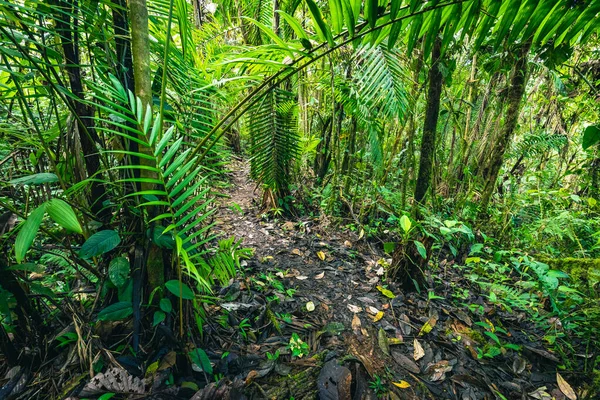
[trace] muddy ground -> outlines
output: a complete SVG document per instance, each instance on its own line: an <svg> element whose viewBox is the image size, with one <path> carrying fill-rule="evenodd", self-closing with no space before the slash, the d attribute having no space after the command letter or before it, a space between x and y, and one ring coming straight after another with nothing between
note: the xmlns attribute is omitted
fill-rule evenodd
<svg viewBox="0 0 600 400"><path fill-rule="evenodd" d="M543 347L541 340L543 333L536 330L523 313L509 313L490 304L457 272L452 272L452 261L440 260L449 265L431 293L403 293L393 282L385 281L385 266L389 256L353 233L333 229L325 221L313 220L288 221L263 218L258 205L259 192L249 178L247 163L234 164L231 189L227 191L217 217L217 229L227 236L243 239L243 246L254 249L254 257L242 262L246 271L243 279L220 293L237 293L219 305L229 311L229 325L235 327L243 319L249 319L251 334L232 343L216 328L214 345L229 353L220 361L233 389L228 396L226 387L221 387L223 397L246 396L250 398L305 399L374 399L378 397L409 399L567 399L570 385L565 382L557 383L558 356ZM463 303L479 304L483 313L475 313L452 299L454 287L462 287L469 292ZM290 338L294 333L309 346L303 357L292 357L289 348ZM568 369L560 376L567 381L578 381L582 376ZM274 280L283 284L284 290L293 289L291 297L272 284ZM489 347L500 347L502 353L482 355ZM280 355L276 360L268 360L267 353ZM235 365L232 372L227 365ZM287 322L281 316L287 314Z"/></svg>

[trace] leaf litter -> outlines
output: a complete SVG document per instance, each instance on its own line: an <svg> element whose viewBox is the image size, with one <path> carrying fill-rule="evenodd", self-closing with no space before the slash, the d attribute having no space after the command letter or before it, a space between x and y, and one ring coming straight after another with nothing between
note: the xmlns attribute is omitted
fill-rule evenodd
<svg viewBox="0 0 600 400"><path fill-rule="evenodd" d="M155 346L136 358L106 350L123 340L123 322L101 322L95 329L95 340L72 345L71 360L62 361L62 375L50 376L50 380L59 379L66 398L73 399L118 392L122 398L223 399L273 398L278 399L337 399L376 398L371 383L379 378L391 399L421 399L565 398L571 400L582 397L583 376L565 371L557 372L561 357L536 339L544 335L532 323L492 304L457 271L434 286L436 297L430 300L427 293L406 293L393 282L386 280L383 265L369 260L384 260L385 254L373 254L372 246L366 246L364 233L340 232L327 226L326 221L312 219L299 221L263 221L253 201L253 185L248 178L248 164L239 164L233 175L235 185L218 211L217 228L225 236L243 240L243 246L254 249L254 257L244 261L244 275L215 290L214 300L204 305L204 336L189 343L180 343L166 324L160 323L152 334ZM15 398L28 399L32 394L22 382L49 379L43 373L36 377L11 369L1 379L2 390L20 388ZM466 293L465 304L479 304L482 311L474 311L452 300L452 287L462 287ZM108 360L104 368L94 372L76 373L81 362ZM87 346L91 358L78 353L76 346ZM573 351L584 354L583 344L573 341ZM496 337L501 344L511 343L513 347L501 347L497 353L490 350L498 345ZM488 322L503 331L487 332ZM244 213L235 213L230 206L237 203ZM191 361L196 368L181 368Z"/></svg>

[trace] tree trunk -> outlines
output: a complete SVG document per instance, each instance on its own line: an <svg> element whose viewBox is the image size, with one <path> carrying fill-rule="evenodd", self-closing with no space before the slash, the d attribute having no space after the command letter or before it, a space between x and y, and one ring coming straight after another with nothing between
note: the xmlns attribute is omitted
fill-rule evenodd
<svg viewBox="0 0 600 400"><path fill-rule="evenodd" d="M56 30L60 37L61 45L65 59L65 67L68 77L71 91L78 100L70 100L77 116L78 136L84 156L86 171L89 178L97 174L100 169L100 159L96 145L93 141L100 141L93 127L93 120L94 110L84 102L84 91L81 76L78 42L78 28L77 19L70 18L78 12L79 8L76 0L72 3L68 0L59 0L54 11ZM108 209L104 209L102 204L106 199L106 192L104 186L95 180L91 182L90 204L92 213L105 222L109 217Z"/></svg>
<svg viewBox="0 0 600 400"><path fill-rule="evenodd" d="M483 191L481 202L481 213L485 213L494 190L496 181L503 162L504 155L508 147L518 120L521 100L526 89L528 68L528 56L531 45L530 41L522 46L521 52L514 66L508 89L507 100L507 108L504 122L504 126L496 142L490 158L489 166L487 168L487 179Z"/></svg>
<svg viewBox="0 0 600 400"><path fill-rule="evenodd" d="M423 128L419 169L414 195L415 205L415 211L423 201L430 185L435 147L437 122L438 122L443 77L439 67L441 42L436 38L432 51L432 65L429 72L429 83L425 119Z"/></svg>

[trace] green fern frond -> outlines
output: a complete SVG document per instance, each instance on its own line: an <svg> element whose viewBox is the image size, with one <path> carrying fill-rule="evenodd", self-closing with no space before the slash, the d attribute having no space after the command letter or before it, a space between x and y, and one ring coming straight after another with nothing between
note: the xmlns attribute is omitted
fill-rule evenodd
<svg viewBox="0 0 600 400"><path fill-rule="evenodd" d="M292 164L300 155L299 135L297 130L296 101L293 93L280 89L270 90L249 112L246 121L251 138L251 173L252 177L276 192L280 194L286 190Z"/></svg>

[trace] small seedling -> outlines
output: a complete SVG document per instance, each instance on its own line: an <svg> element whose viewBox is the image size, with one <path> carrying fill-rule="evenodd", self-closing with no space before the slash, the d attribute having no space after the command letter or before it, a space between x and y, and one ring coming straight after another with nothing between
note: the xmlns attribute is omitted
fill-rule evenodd
<svg viewBox="0 0 600 400"><path fill-rule="evenodd" d="M293 333L287 348L292 352L292 356L300 358L309 354L309 349L308 344L301 340L297 333Z"/></svg>

